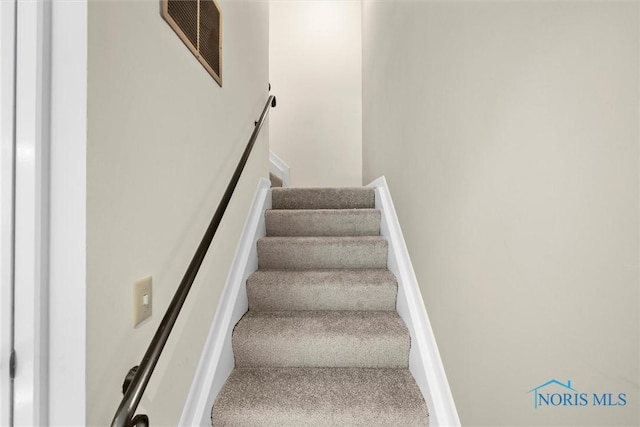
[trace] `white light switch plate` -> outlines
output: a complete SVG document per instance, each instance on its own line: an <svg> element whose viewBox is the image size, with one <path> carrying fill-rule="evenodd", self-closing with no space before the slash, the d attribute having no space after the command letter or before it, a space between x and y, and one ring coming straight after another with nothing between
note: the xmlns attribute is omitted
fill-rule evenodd
<svg viewBox="0 0 640 427"><path fill-rule="evenodd" d="M152 312L152 277L148 276L139 280L134 283L133 294L134 298L133 305L133 323L134 327L138 326L143 321L151 316Z"/></svg>

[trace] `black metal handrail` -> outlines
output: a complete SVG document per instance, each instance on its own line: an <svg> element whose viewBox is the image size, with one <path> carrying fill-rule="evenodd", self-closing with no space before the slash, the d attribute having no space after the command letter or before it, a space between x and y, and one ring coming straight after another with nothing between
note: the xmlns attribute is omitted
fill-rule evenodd
<svg viewBox="0 0 640 427"><path fill-rule="evenodd" d="M149 423L148 417L144 415L133 416L135 412L182 307L197 274L230 200L271 106L276 107L276 98L272 94L268 99L246 147L225 192L174 296L170 303L162 320L139 366L133 368L128 375L129 384L124 386L124 395L112 422L112 427L147 427ZM129 377L134 374L132 379Z"/></svg>

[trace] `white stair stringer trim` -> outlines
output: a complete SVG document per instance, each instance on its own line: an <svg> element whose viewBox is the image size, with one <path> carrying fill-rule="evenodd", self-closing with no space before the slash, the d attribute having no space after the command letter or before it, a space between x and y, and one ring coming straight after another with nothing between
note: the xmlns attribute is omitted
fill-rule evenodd
<svg viewBox="0 0 640 427"><path fill-rule="evenodd" d="M282 179L282 187L290 187L290 168L281 158L277 156L274 152L270 151L269 154L269 164L270 172Z"/></svg>
<svg viewBox="0 0 640 427"><path fill-rule="evenodd" d="M211 409L217 395L231 373L235 365L232 344L232 334L234 326L246 312L248 308L248 298L245 284L247 279L258 267L257 240L266 235L264 211L271 208L270 180L262 178L259 182L227 279L222 293L188 394L178 424L180 426L211 426Z"/></svg>
<svg viewBox="0 0 640 427"><path fill-rule="evenodd" d="M370 183L367 187L374 187L376 192L375 207L382 211L381 234L388 240L388 269L396 276L398 284L397 311L409 329L411 341L409 368L426 400L429 411L429 423L431 427L440 426L460 426L460 422L455 404L444 369L433 332L408 252L385 177L383 176Z"/></svg>

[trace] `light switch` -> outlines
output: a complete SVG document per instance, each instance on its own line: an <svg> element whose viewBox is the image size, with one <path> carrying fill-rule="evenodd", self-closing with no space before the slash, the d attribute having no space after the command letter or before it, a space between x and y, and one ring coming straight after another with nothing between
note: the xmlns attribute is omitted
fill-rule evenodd
<svg viewBox="0 0 640 427"><path fill-rule="evenodd" d="M133 305L133 323L134 327L138 326L143 321L151 316L152 312L152 277L148 276L139 280L134 283L133 294L134 298Z"/></svg>

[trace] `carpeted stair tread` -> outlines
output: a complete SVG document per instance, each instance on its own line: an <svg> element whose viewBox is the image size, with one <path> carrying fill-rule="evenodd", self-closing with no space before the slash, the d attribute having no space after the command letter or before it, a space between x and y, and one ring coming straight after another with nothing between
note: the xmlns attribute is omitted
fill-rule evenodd
<svg viewBox="0 0 640 427"><path fill-rule="evenodd" d="M250 311L339 310L371 310L375 311L396 310L397 282L394 275L388 269L338 269L336 270L308 270L304 271L288 270L258 270L247 279L247 289Z"/></svg>
<svg viewBox="0 0 640 427"><path fill-rule="evenodd" d="M217 398L212 411L213 426L297 426L427 426L428 414L425 402L410 372L406 369L311 368L234 369Z"/></svg>
<svg viewBox="0 0 640 427"><path fill-rule="evenodd" d="M387 268L387 242L384 237L376 236L330 236L328 237L264 237L258 240L257 244L258 260L259 269L320 269L351 268Z"/></svg>
<svg viewBox="0 0 640 427"><path fill-rule="evenodd" d="M376 236L380 234L380 223L381 215L379 210L371 209L304 209L298 210L281 209L277 210L267 210L265 214L267 236L348 236L371 235Z"/></svg>
<svg viewBox="0 0 640 427"><path fill-rule="evenodd" d="M397 313L392 311L300 311L278 312L256 312L248 311L233 330L232 340L235 357L236 367L408 367L410 340L407 328Z"/></svg>
<svg viewBox="0 0 640 427"><path fill-rule="evenodd" d="M372 188L358 187L348 188L276 188L272 189L272 209L342 209L375 208L375 190Z"/></svg>

